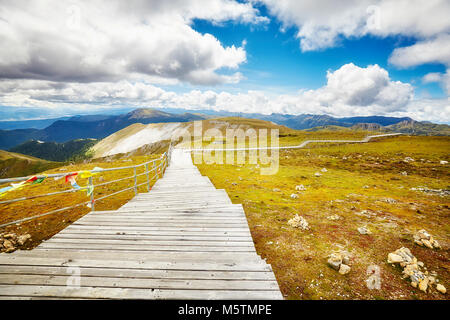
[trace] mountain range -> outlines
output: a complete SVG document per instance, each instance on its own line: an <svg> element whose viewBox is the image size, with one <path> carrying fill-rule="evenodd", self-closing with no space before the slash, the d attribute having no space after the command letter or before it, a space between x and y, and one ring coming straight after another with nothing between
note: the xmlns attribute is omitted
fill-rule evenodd
<svg viewBox="0 0 450 320"><path fill-rule="evenodd" d="M65 120L57 120L47 127L43 129L38 129L30 128L26 129L0 130L0 149L9 149L29 140L38 140L48 142L65 142L76 139L101 139L132 124L137 123L147 124L152 123L179 122L186 122L205 119L200 115L191 113L177 114L173 114L152 109L147 109L141 108L125 114L116 116L100 115L75 116Z"/></svg>
<svg viewBox="0 0 450 320"><path fill-rule="evenodd" d="M50 124L44 128L25 128L21 126L26 125L26 121L8 121L10 128L15 127L20 129L0 130L0 149L10 149L29 140L36 140L61 143L77 139L102 139L135 123L147 124L154 123L185 122L222 117L238 117L256 119L268 121L294 129L301 130L327 126L355 127L366 130L393 131L411 134L430 135L450 135L450 126L443 124L435 124L428 122L419 122L407 117L400 118L396 117L373 116L337 118L327 115L318 115L308 114L294 115L273 113L269 115L254 113L250 114L240 113L210 111L203 113L189 113L185 111L181 113L177 108L171 113L149 108L140 108L122 115L82 115L65 118L49 119Z"/></svg>

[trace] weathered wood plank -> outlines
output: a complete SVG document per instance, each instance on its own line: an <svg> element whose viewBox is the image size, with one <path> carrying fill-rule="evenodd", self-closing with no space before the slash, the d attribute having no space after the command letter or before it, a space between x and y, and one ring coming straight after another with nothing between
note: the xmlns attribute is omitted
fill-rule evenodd
<svg viewBox="0 0 450 320"><path fill-rule="evenodd" d="M264 271L218 271L202 270L198 271L194 270L161 270L147 269L117 268L79 267L80 275L87 277L91 276L102 277L127 278L172 279L203 279L226 280L275 280L272 272ZM68 275L71 271L68 267L56 266L13 265L0 265L0 274L7 274L11 276L18 274L51 275Z"/></svg>
<svg viewBox="0 0 450 320"><path fill-rule="evenodd" d="M186 261L181 260L177 261L162 261L141 259L125 260L109 259L95 259L95 257L86 258L82 256L81 258L71 257L62 257L20 256L10 254L4 257L0 255L0 265L6 265L4 266L15 265L44 266L84 267L110 269L124 268L133 269L170 270L180 270L211 271L222 271L226 272L243 271L250 271L255 272L264 271L271 272L271 266L259 261L237 261L233 262L209 261L198 262L200 260Z"/></svg>
<svg viewBox="0 0 450 320"><path fill-rule="evenodd" d="M43 244L65 243L72 244L104 244L119 245L156 246L206 246L206 247L210 246L219 247L217 246L244 247L253 247L253 241L230 241L190 240L191 241L186 240L172 241L162 240L156 241L140 239L141 238L125 239L95 239L77 238L73 239L59 238L52 238L52 240L48 242L44 242Z"/></svg>
<svg viewBox="0 0 450 320"><path fill-rule="evenodd" d="M278 286L277 282L272 280L227 280L205 279L163 279L131 278L105 277L91 276L87 277L80 273L80 287L115 288L136 288L159 289L173 289L196 290L194 289L206 290L210 289L219 290L247 290L251 291L264 290L277 290ZM12 285L18 283L21 285L39 285L62 286L66 286L67 282L71 277L71 274L61 275L39 275L17 274L0 274L0 285ZM0 290L0 295L3 293Z"/></svg>
<svg viewBox="0 0 450 320"><path fill-rule="evenodd" d="M84 287L71 289L64 286L58 286L10 285L0 285L0 296L15 296L38 297L57 297L80 298L128 299L199 299L203 300L212 299L238 300L243 299L262 300L266 299L270 300L281 299L281 295L278 290L268 291L227 290L177 290L149 289L134 289L112 288L102 288Z"/></svg>

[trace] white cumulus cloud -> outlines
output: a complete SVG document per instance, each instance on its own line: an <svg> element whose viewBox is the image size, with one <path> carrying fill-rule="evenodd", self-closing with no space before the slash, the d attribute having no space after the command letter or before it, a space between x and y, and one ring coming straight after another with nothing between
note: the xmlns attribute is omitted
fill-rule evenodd
<svg viewBox="0 0 450 320"><path fill-rule="evenodd" d="M213 84L239 81L242 77L240 73L224 76L217 71L221 69L235 70L246 61L246 53L243 46L223 46L212 34L202 34L194 30L191 25L193 19L205 19L217 24L230 20L245 23L264 23L268 18L259 16L258 11L249 3L242 3L232 0L181 0L169 1L149 0L72 1L42 0L38 1L4 0L0 7L0 74L2 79L37 79L54 81L83 82L114 81L139 77L153 82L189 82L195 84Z"/></svg>
<svg viewBox="0 0 450 320"><path fill-rule="evenodd" d="M25 106L69 110L73 113L96 109L121 108L125 106L142 107L179 108L197 110L209 110L251 113L327 114L339 117L346 116L376 115L399 116L409 116L417 120L442 121L450 118L450 104L448 99L418 101L414 99L414 89L410 84L391 80L387 71L376 64L362 67L350 63L326 74L327 84L315 90L301 90L294 94L273 95L262 91L251 91L237 93L196 90L180 93L165 90L149 83L123 80L115 83L98 82L90 83L62 83L50 81L26 80L8 80L0 81L0 104L11 106Z"/></svg>
<svg viewBox="0 0 450 320"><path fill-rule="evenodd" d="M338 43L341 37L349 38L360 37L368 34L385 37L391 35L404 35L417 37L423 39L436 36L450 31L450 21L448 17L450 10L450 2L446 0L432 0L428 1L418 0L345 0L341 1L327 0L304 1L298 0L253 0L265 4L268 8L270 13L278 18L286 27L295 26L298 30L297 36L300 41L300 45L303 51L319 50L334 46Z"/></svg>

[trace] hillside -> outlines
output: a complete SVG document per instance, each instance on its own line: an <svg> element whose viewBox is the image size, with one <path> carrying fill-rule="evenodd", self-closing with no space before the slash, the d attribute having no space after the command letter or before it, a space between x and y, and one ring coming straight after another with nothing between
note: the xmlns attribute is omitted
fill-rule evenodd
<svg viewBox="0 0 450 320"><path fill-rule="evenodd" d="M93 146L98 141L94 139L76 139L63 143L49 142L45 142L37 140L31 140L23 143L9 150L10 151L28 155L47 160L54 161L65 161L85 158L87 150Z"/></svg>
<svg viewBox="0 0 450 320"><path fill-rule="evenodd" d="M445 124L436 124L428 122L420 122L412 120L408 120L410 121L405 121L385 127L389 131L399 132L404 133L416 135L426 135L430 136L434 135L439 136L441 135L450 136L450 126Z"/></svg>
<svg viewBox="0 0 450 320"><path fill-rule="evenodd" d="M49 142L65 142L76 139L86 139L90 138L97 139L101 139L132 124L137 123L147 124L152 123L179 122L185 122L204 119L199 115L187 113L181 114L173 114L151 109L137 109L126 114L115 116L93 115L72 117L66 120L59 120L54 122L49 126L43 129L28 129L6 130L0 130L0 148L5 149L9 149L29 140L39 140Z"/></svg>
<svg viewBox="0 0 450 320"><path fill-rule="evenodd" d="M26 176L61 166L60 163L48 161L41 159L16 153L0 150L0 178L6 178L22 176Z"/></svg>
<svg viewBox="0 0 450 320"><path fill-rule="evenodd" d="M194 128L194 122L175 122L173 123L137 124L131 125L107 137L96 144L91 150L94 158L104 157L122 153L128 153L134 150L162 141L178 140L183 133L187 131L192 135ZM217 129L221 131L224 137L227 129L241 129L245 130L250 128L259 129L265 129L276 128L280 130L280 135L287 135L296 131L267 121L232 117L228 118L224 118L205 120L201 121L203 133L209 129Z"/></svg>

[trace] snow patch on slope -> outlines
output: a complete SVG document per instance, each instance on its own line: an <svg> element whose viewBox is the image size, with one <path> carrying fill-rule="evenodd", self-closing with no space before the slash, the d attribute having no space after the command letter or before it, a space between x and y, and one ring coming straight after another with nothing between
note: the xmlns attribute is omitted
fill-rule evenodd
<svg viewBox="0 0 450 320"><path fill-rule="evenodd" d="M132 151L141 147L145 145L157 142L163 140L169 140L173 137L178 136L185 130L186 126L184 124L178 122L178 123L151 124L136 133L121 140L112 148L103 155L108 156L120 153L126 153Z"/></svg>

